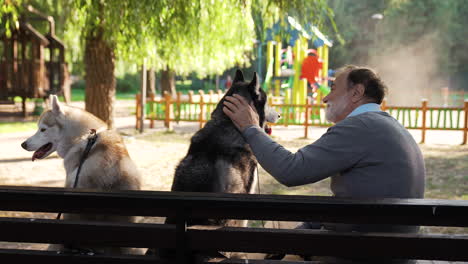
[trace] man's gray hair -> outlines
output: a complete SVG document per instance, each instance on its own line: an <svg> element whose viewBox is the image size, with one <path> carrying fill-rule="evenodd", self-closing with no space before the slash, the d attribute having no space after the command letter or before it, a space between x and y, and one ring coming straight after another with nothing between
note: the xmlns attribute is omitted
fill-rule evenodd
<svg viewBox="0 0 468 264"><path fill-rule="evenodd" d="M387 91L387 87L375 71L370 68L357 66L353 65L347 65L337 70L337 76L344 72L349 72L347 77L348 85L348 89L351 89L354 85L358 84L362 84L365 88L364 96L370 99L373 103L381 104L384 98Z"/></svg>

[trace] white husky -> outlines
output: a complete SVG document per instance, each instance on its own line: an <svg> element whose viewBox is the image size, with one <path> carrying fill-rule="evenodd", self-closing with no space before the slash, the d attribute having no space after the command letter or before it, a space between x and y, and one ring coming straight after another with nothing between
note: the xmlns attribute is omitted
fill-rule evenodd
<svg viewBox="0 0 468 264"><path fill-rule="evenodd" d="M64 166L66 170L66 187L86 188L105 191L110 190L140 190L140 175L135 165L131 159L121 137L116 131L108 130L105 123L90 113L78 108L61 105L56 95L50 95L51 108L42 114L38 122L38 131L20 145L26 150L34 152L32 160L45 158L55 151L64 159ZM64 219L112 221L133 221L131 217L91 215L63 214ZM91 129L96 131L97 139L90 149L87 157L83 163L76 183L76 177L81 157L86 148ZM72 248L91 250L95 252L123 252L119 249L98 248L91 246L73 245Z"/></svg>

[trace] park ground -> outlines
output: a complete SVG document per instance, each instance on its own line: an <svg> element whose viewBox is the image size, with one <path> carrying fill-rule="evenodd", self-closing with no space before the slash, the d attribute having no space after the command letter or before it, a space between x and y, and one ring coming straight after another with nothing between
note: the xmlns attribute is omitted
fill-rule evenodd
<svg viewBox="0 0 468 264"><path fill-rule="evenodd" d="M167 132L161 121L156 123L153 129L146 128L144 133L140 134L135 131L135 118L132 114L134 107L134 101L117 101L116 112L116 127L124 137L130 154L142 174L142 189L146 190L169 191L175 168L180 160L184 157L188 149L190 137L198 130L198 123L182 122L174 125L173 131ZM468 200L468 145L461 146L462 132L429 131L426 137L426 144L419 144L425 159L427 172L426 193L426 198L435 199L445 199ZM35 132L34 128L30 128L25 131L18 132L0 133L0 185L9 185L55 187L60 187L64 186L65 172L61 159L55 154L43 160L31 161L32 153L23 150L20 145L24 140ZM282 186L260 167L260 193L271 194L330 195L329 187L329 179L315 184L291 188ZM301 147L314 141L325 132L327 128L309 128L309 139L303 139L304 128L296 126L285 127L275 126L273 130L273 137L288 149L294 151ZM439 228L435 230L444 233L468 233L468 229L454 228ZM25 121L16 115L10 115L2 114L0 121ZM417 141L420 140L421 131L411 131ZM3 212L3 216L13 216L26 213ZM51 214L30 215L30 217L52 217ZM140 221L157 222L161 219L143 219ZM14 245L0 245L2 247L15 247Z"/></svg>

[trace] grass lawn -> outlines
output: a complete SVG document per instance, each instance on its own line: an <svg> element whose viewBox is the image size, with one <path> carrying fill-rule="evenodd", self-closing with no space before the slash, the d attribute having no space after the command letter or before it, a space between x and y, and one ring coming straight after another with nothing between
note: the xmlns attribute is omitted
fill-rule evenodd
<svg viewBox="0 0 468 264"><path fill-rule="evenodd" d="M37 127L37 122L35 121L32 121L28 122L0 122L0 134L6 133L21 132L29 131L33 131L38 128Z"/></svg>
<svg viewBox="0 0 468 264"><path fill-rule="evenodd" d="M74 101L84 101L85 99L85 90L83 89L72 89L72 96L71 100ZM119 100L135 100L136 93L116 93L116 99ZM63 98L59 99L63 101Z"/></svg>

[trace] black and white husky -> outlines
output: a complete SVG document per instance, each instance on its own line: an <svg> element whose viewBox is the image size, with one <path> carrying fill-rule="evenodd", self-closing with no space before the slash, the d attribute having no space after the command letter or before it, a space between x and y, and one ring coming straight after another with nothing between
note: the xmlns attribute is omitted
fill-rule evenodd
<svg viewBox="0 0 468 264"><path fill-rule="evenodd" d="M223 97L211 114L211 120L191 138L191 143L187 154L178 165L176 169L171 191L194 192L239 193L254 193L257 181L257 161L246 141L227 115L222 111L224 99ZM254 105L259 116L259 126L267 129L267 122L275 123L280 115L267 106L267 95L260 87L256 72L251 82L245 82L243 73L238 69L231 87L227 92L225 96L231 96L235 94L241 95ZM247 226L247 221L236 220L191 219L187 225ZM172 258L174 252L163 250L159 251L161 258ZM166 223L175 225L176 219L168 217ZM153 254L152 249L146 254Z"/></svg>
<svg viewBox="0 0 468 264"><path fill-rule="evenodd" d="M224 96L211 115L211 120L192 137L190 146L187 154L181 161L176 169L171 191L229 193L254 193L257 179L256 173L257 161L250 148L239 131L228 117L222 112ZM260 87L256 72L251 82L245 82L241 71L237 70L232 86L227 92L225 96L231 96L235 94L241 95L254 105L259 116L259 126L266 128L267 122L276 122L279 115L267 106L267 95ZM193 220L190 224L209 224L235 226L246 225L246 221L225 221ZM167 222L172 222L172 219L167 219Z"/></svg>

